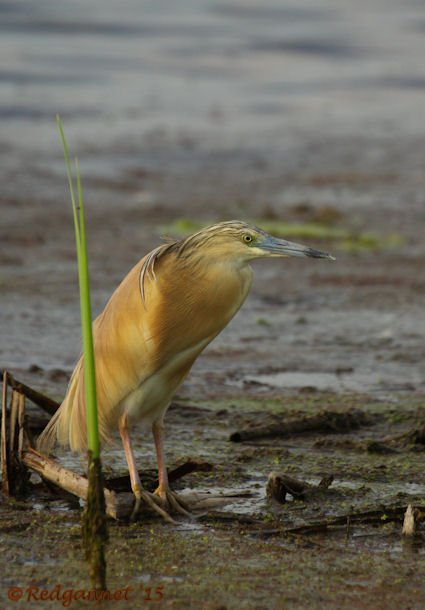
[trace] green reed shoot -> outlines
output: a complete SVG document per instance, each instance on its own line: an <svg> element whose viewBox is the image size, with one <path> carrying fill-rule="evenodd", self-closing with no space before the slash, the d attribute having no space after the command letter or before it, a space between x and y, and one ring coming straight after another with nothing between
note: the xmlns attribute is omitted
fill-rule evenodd
<svg viewBox="0 0 425 610"><path fill-rule="evenodd" d="M100 457L100 448L95 373L95 367L91 316L90 283L88 266L87 245L84 210L78 159L75 157L75 167L78 202L77 206L71 172L71 167L61 120L58 114L57 121L63 147L68 180L72 205L76 242L79 281L81 316L83 347L84 375L86 406L87 432L88 449L94 459Z"/></svg>
<svg viewBox="0 0 425 610"><path fill-rule="evenodd" d="M92 585L95 589L106 590L106 570L105 547L108 537L103 480L100 456L100 446L96 390L95 366L91 316L90 285L88 265L87 244L82 191L78 161L75 157L75 165L78 205L76 201L71 171L71 167L61 120L58 114L57 121L63 147L72 205L76 242L78 266L83 346L84 375L86 406L88 458L88 467L87 471L88 485L87 501L82 518L82 536L86 559L89 565L89 572Z"/></svg>

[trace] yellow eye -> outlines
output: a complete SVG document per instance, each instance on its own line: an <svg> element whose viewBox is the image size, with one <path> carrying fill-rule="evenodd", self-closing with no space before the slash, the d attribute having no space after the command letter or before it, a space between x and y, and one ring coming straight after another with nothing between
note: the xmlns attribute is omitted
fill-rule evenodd
<svg viewBox="0 0 425 610"><path fill-rule="evenodd" d="M245 243L249 243L252 242L252 238L253 239L251 235L247 234L246 233L243 237L243 239Z"/></svg>

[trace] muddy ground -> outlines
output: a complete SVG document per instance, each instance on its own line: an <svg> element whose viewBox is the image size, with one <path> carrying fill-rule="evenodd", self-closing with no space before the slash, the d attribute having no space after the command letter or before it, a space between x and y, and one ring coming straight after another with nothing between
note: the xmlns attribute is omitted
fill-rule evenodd
<svg viewBox="0 0 425 610"><path fill-rule="evenodd" d="M422 609L425 605L423 524L412 544L401 539L401 518L290 533L286 530L375 509L388 517L391 507L425 504L424 446L408 434L424 425L425 290L424 193L425 142L423 58L425 13L417 3L371 1L359 11L354 0L341 13L336 2L242 8L241 3L188 2L183 16L172 3L145 3L142 16L136 3L93 3L86 13L47 2L2 6L0 52L1 268L0 364L21 380L60 400L79 350L79 311L72 223L54 114L61 111L72 151L79 155L87 206L94 311L99 312L116 285L134 263L166 234L178 237L203 224L230 217L254 221L273 232L333 252L337 261L279 260L256 262L253 290L243 309L196 363L167 418L167 451L171 467L192 456L213 464L210 472L189 475L176 486L215 491L243 490L252 494L214 514L179 522L177 528L149 519L132 525L111 523L107 581L111 589L132 587L132 602L122 600L114 605L185 609ZM7 599L9 587L88 587L79 539L79 509L61 499L53 502L33 493L26 502L0 504L1 608L49 607L46 602L15 602ZM228 441L234 430L327 411L346 412L355 407L367 415L364 425L341 434L317 432L239 443ZM280 507L266 501L265 486L271 470L316 483L328 473L335 477L327 495L305 502L291 499ZM151 439L138 433L135 444L141 469L155 466ZM126 465L118 444L103 455L106 474L124 474ZM164 587L161 602L145 601L149 587ZM76 457L62 455L62 463L80 470L84 466ZM76 600L71 607L87 607Z"/></svg>

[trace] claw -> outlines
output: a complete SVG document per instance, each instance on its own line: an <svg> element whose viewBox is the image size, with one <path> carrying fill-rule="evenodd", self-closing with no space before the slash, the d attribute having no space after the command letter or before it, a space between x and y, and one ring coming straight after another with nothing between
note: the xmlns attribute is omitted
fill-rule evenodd
<svg viewBox="0 0 425 610"><path fill-rule="evenodd" d="M171 524L175 524L175 522L165 509L159 506L152 494L149 493L143 490L138 490L134 492L135 496L135 504L129 520L134 521L137 515L141 505L142 501L149 506L152 510L158 514L167 522Z"/></svg>
<svg viewBox="0 0 425 610"><path fill-rule="evenodd" d="M189 517L191 516L190 510L187 504L174 492L169 488L164 489L160 490L159 488L154 492L154 496L159 499L164 503L166 507L171 509L175 512L184 516Z"/></svg>

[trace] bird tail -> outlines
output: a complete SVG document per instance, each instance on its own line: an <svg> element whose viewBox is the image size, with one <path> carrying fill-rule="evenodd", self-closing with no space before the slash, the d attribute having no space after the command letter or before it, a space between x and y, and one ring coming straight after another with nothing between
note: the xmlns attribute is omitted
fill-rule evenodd
<svg viewBox="0 0 425 610"><path fill-rule="evenodd" d="M84 387L83 362L81 357L72 375L65 398L57 411L53 416L37 441L37 448L42 452L48 454L53 448L56 442L62 446L69 445L73 451L83 452L87 447L86 412L85 404Z"/></svg>

